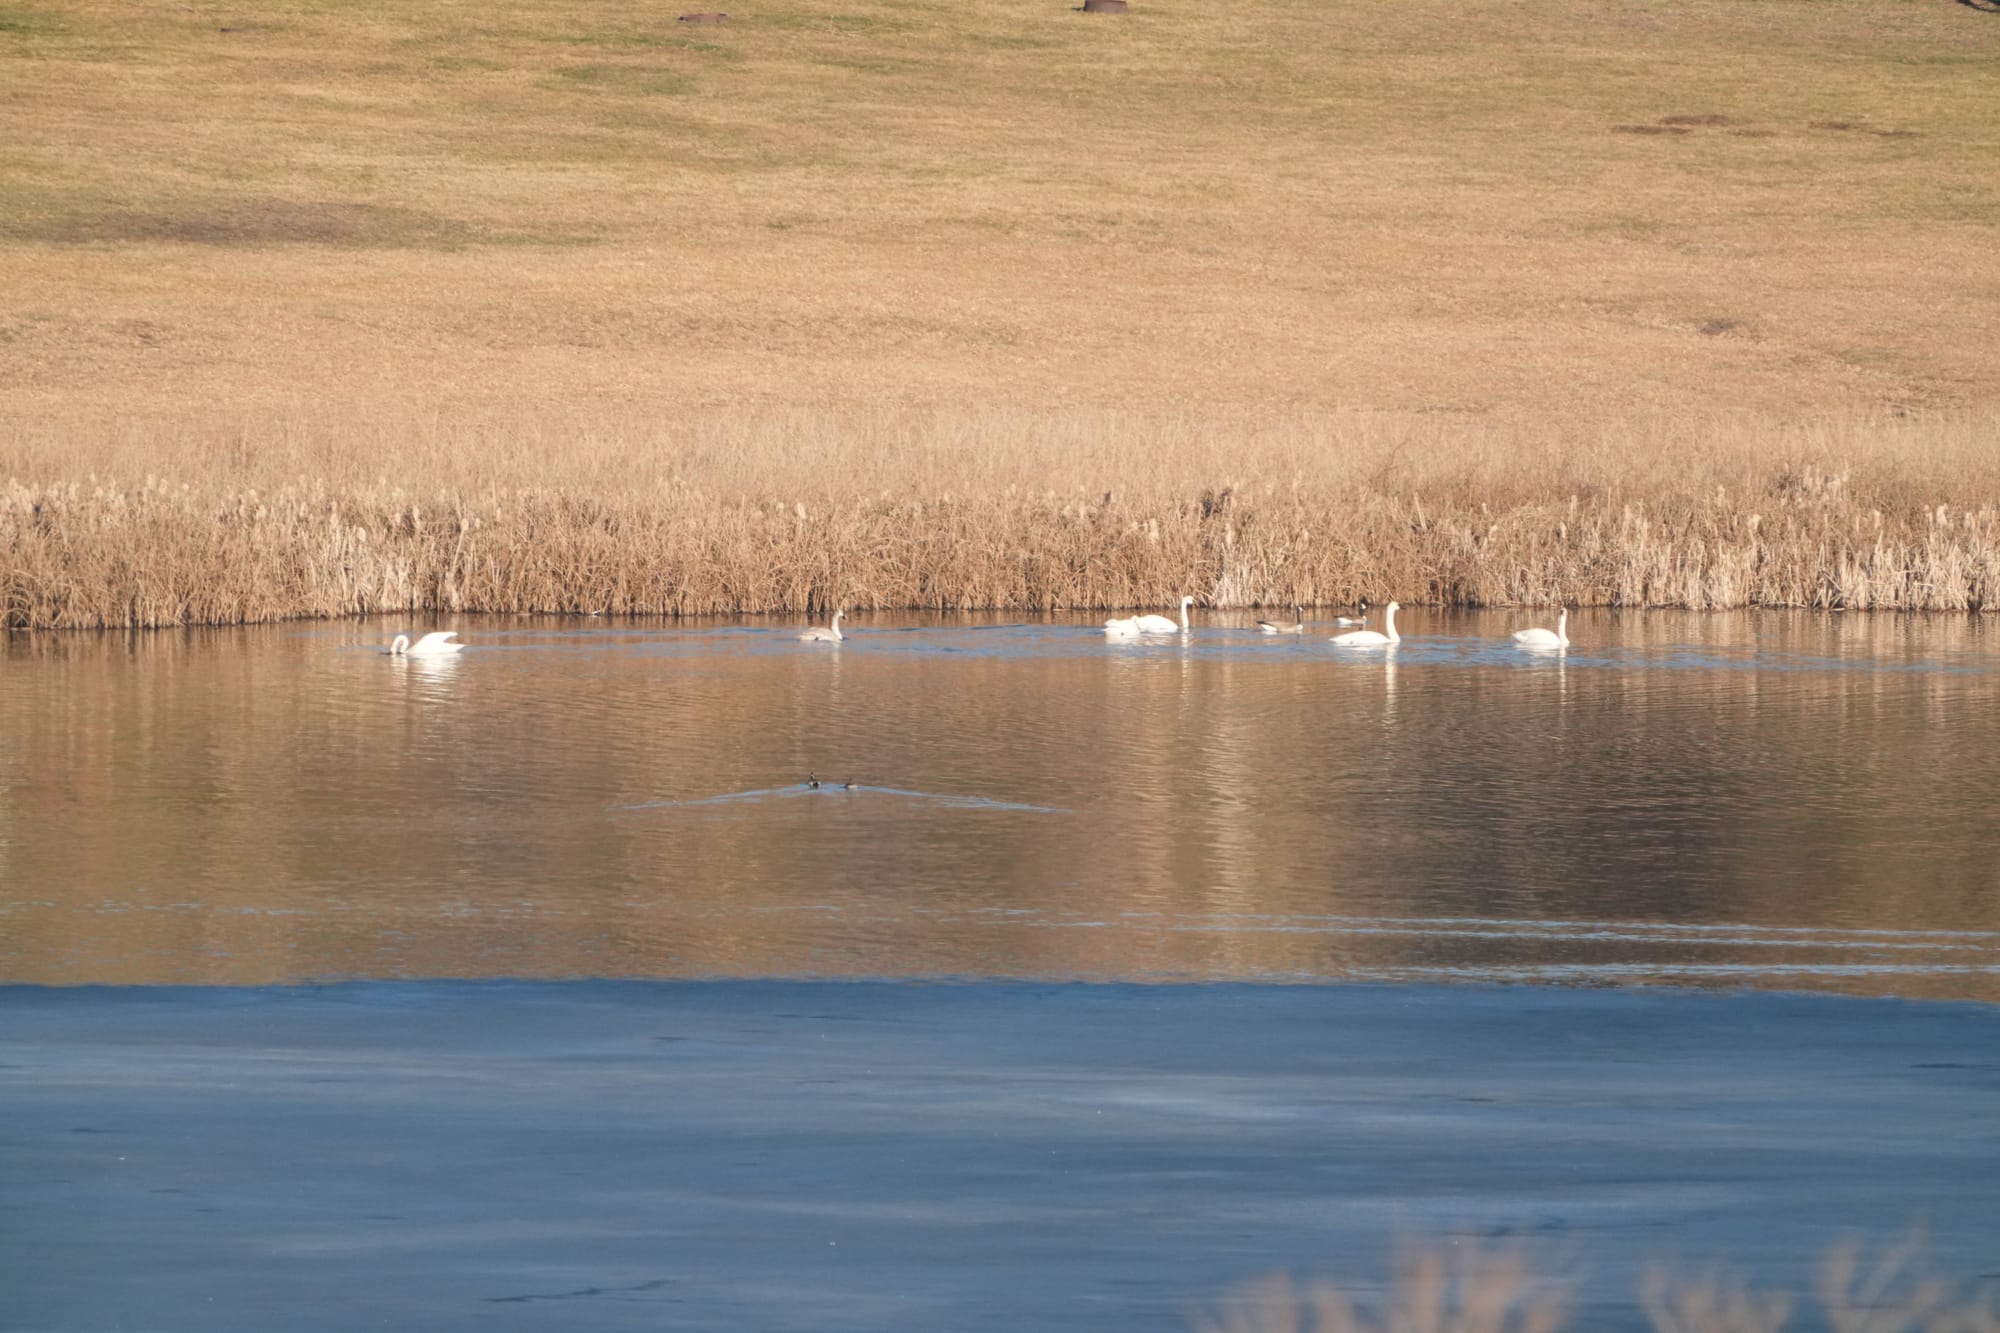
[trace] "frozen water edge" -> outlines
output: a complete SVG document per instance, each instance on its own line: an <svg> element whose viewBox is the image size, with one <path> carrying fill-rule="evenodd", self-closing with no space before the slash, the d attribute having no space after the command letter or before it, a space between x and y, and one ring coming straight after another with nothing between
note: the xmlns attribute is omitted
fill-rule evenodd
<svg viewBox="0 0 2000 1333"><path fill-rule="evenodd" d="M1725 1265L1758 1285L1807 1290L1813 1264L1845 1234L1889 1238L1921 1222L1946 1273L1977 1277L2000 1227L2000 1008L1795 995L1421 986L1135 986L717 981L360 983L272 989L0 989L1 1285L8 1328L415 1329L565 1329L1181 1330L1187 1309L1272 1268L1376 1277L1400 1235L1525 1234L1581 1278L1577 1327L1640 1327L1635 1279L1655 1257Z"/></svg>

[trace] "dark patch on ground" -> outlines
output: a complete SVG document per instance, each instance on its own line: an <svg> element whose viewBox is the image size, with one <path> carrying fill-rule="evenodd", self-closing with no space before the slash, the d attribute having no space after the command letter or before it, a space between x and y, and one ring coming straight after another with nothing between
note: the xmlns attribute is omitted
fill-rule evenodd
<svg viewBox="0 0 2000 1333"><path fill-rule="evenodd" d="M1615 133L1656 136L1665 135L1684 135L1692 132L1690 128L1682 125L1652 124L1614 124L1610 130Z"/></svg>
<svg viewBox="0 0 2000 1333"><path fill-rule="evenodd" d="M1698 332L1705 336L1715 337L1743 330L1746 326L1744 321L1731 318L1714 318L1702 322L1698 327Z"/></svg>
<svg viewBox="0 0 2000 1333"><path fill-rule="evenodd" d="M1921 137L1921 131L1896 128L1878 128L1859 122L1844 120L1820 120L1808 122L1808 129L1835 132L1859 132L1879 137L1894 138Z"/></svg>
<svg viewBox="0 0 2000 1333"><path fill-rule="evenodd" d="M1715 127L1739 125L1743 122L1721 114L1705 113L1703 114L1678 114L1661 118L1657 123L1662 126Z"/></svg>
<svg viewBox="0 0 2000 1333"><path fill-rule="evenodd" d="M21 36L39 35L57 31L56 26L42 14L11 6L0 6L0 33Z"/></svg>
<svg viewBox="0 0 2000 1333"><path fill-rule="evenodd" d="M253 199L226 201L167 210L117 210L0 222L0 236L61 244L90 244L160 242L239 248L284 245L319 245L345 247L420 247L458 244L468 239L468 229L458 221L415 210L361 203Z"/></svg>

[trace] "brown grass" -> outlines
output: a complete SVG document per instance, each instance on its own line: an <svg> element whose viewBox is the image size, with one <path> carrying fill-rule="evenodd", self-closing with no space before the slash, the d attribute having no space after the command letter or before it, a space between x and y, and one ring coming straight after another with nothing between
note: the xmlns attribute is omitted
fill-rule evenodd
<svg viewBox="0 0 2000 1333"><path fill-rule="evenodd" d="M1358 591L1455 600L1966 607L1992 602L1995 242L2000 203L2000 26L1970 7L1905 0L1700 0L1641 12L1577 0L1148 2L1113 20L1034 0L924 9L901 0L775 1L716 26L598 0L338 6L295 0L139 9L102 0L0 0L0 482L12 482L0 552L8 625L162 624L436 606L689 612L858 604L1023 607L1158 604L1185 586L1222 605L1343 599Z"/></svg>
<svg viewBox="0 0 2000 1333"><path fill-rule="evenodd" d="M1467 1240L1450 1246L1415 1244L1403 1247L1384 1295L1373 1303L1358 1301L1342 1286L1325 1277L1300 1285L1283 1272L1237 1287L1213 1309L1193 1313L1196 1333L1558 1333L1568 1326L1567 1284L1536 1272L1528 1249L1518 1244L1485 1245ZM1844 1242L1827 1255L1817 1290L1822 1325L1831 1333L2000 1333L2000 1311L1987 1295L1968 1296L1921 1264L1922 1237L1913 1235L1870 1256L1858 1241ZM1655 1333L1778 1333L1789 1325L1794 1303L1785 1292L1760 1293L1728 1274L1677 1275L1657 1264L1645 1276L1640 1297Z"/></svg>
<svg viewBox="0 0 2000 1333"><path fill-rule="evenodd" d="M1991 407L2000 141L2000 26L1967 7L1914 0L1695 0L1642 13L1578 0L1524 7L1499 0L1245 0L1225 6L1156 0L1115 21L1042 0L918 8L902 0L772 1L712 28L604 0L418 0L391 7L213 0L139 10L104 0L0 0L0 346L6 381L0 416L85 438L131 421L171 431L221 403L259 430L302 410L330 423L395 402L456 418L758 406L1096 405L1146 410L1458 412L1561 425L1583 418L1737 408L1778 415Z"/></svg>

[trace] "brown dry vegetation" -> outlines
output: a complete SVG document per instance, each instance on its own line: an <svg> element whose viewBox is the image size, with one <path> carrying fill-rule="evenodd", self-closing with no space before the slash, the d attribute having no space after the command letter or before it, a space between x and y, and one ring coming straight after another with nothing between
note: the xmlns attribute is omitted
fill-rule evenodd
<svg viewBox="0 0 2000 1333"><path fill-rule="evenodd" d="M136 10L95 0L0 1L0 482L0 568L7 625L163 624L422 608L700 612L854 605L1032 607L1161 604L1185 587L1220 605L1377 598L1967 608L2000 601L1994 338L2000 304L2000 20L1943 0L1704 0L1648 10L1590 4L1149 0L1121 19L1028 0L936 8L905 0L777 1L714 27L591 0L328 7L300 0Z"/></svg>
<svg viewBox="0 0 2000 1333"><path fill-rule="evenodd" d="M659 432L644 449L567 425L495 438L405 429L401 458L375 455L376 477L340 461L341 445L300 442L274 459L251 447L183 451L176 466L137 484L98 479L13 485L0 495L7 623L18 626L207 624L415 609L689 614L858 607L1045 609L1170 604L1188 590L1210 606L1321 604L1365 596L1480 604L1556 602L1626 605L1984 608L2000 589L2000 492L1989 423L1881 421L1839 429L1713 423L1690 438L1673 422L1552 446L1535 435L1436 423L1319 418L1225 431L1205 421L1070 410L855 416L740 414ZM1989 497L1975 510L1932 501L1938 493ZM397 484L408 477L455 479L429 490ZM567 484L535 484L553 468Z"/></svg>
<svg viewBox="0 0 2000 1333"><path fill-rule="evenodd" d="M1247 1284L1228 1294L1214 1310L1195 1312L1192 1322L1198 1333L1559 1333L1570 1325L1567 1284L1535 1270L1533 1254L1522 1244L1464 1242L1404 1245L1384 1294L1371 1304L1325 1277L1301 1285L1282 1272ZM1856 1240L1842 1243L1826 1255L1816 1290L1821 1326L1833 1333L2000 1333L2000 1310L1987 1293L1969 1295L1927 1269L1921 1258L1921 1236L1913 1235L1871 1254ZM1661 1264L1646 1273L1641 1299L1654 1333L1778 1333L1792 1324L1793 1300L1784 1292L1758 1292L1728 1273L1677 1274Z"/></svg>

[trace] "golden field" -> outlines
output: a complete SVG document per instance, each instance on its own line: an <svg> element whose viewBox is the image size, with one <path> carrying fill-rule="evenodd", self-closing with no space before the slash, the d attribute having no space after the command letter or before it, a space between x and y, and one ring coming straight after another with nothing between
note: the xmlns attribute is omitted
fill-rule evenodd
<svg viewBox="0 0 2000 1333"><path fill-rule="evenodd" d="M204 4L150 11L83 0L0 0L0 578L9 626L164 624L401 609L752 611L824 606L1153 606L1188 589L1215 606L1374 598L1969 608L2000 601L2000 170L2000 16L1970 4L1861 0L1698 0L1680 5L1139 0L1123 18L1016 0L952 7L869 0L828 8L778 0L709 26L604 3Z"/></svg>

